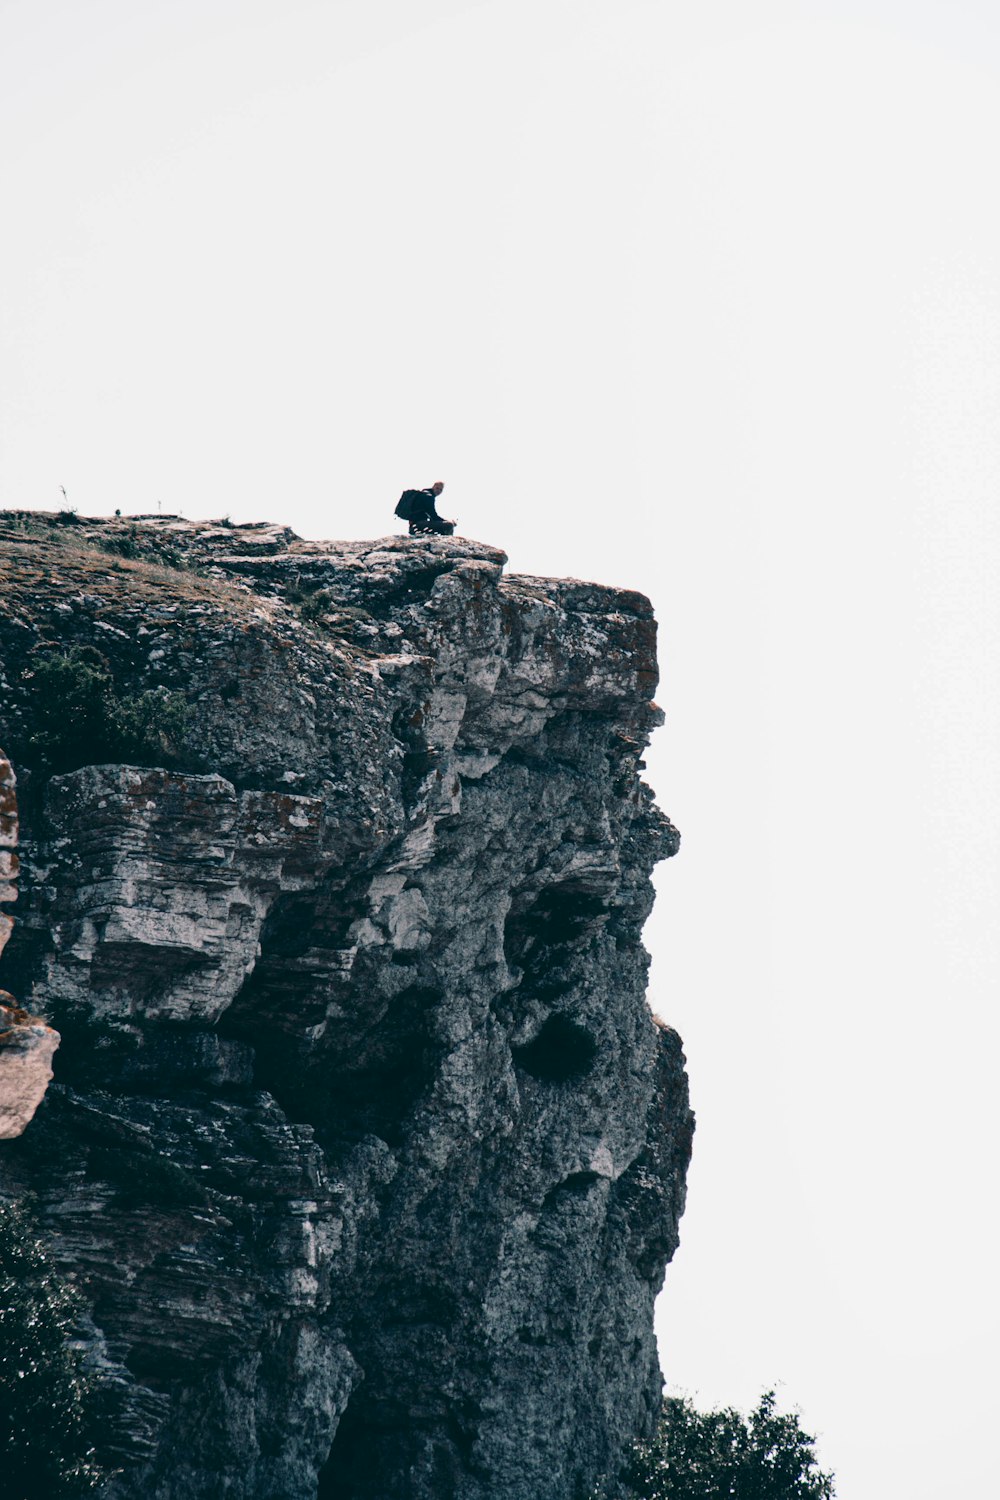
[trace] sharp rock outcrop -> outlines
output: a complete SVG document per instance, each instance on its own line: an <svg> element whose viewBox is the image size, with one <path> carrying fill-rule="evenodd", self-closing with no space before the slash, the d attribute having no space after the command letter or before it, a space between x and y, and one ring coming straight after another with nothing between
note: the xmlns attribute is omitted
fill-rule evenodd
<svg viewBox="0 0 1000 1500"><path fill-rule="evenodd" d="M579 1500L653 1418L660 1394L651 1305L677 1238L691 1130L680 1042L647 1011L641 930L651 904L650 869L678 840L639 778L641 752L656 718L655 622L642 596L585 583L503 576L503 553L460 539L308 544L281 527L195 524L168 517L55 525L21 514L0 529L0 736L22 765L22 917L5 959L19 995L63 1033L56 1079L28 1132L0 1152L0 1189L34 1192L50 1245L93 1309L93 1351L111 1390L110 1455L121 1467L112 1500L314 1500ZM46 706L54 659L91 705L89 752ZM148 730L146 755L114 753L126 724L183 699L184 734Z"/></svg>

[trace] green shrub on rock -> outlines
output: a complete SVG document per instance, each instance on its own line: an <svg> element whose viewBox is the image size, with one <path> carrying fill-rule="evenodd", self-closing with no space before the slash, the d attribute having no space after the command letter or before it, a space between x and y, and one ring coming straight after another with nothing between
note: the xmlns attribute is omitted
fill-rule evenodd
<svg viewBox="0 0 1000 1500"><path fill-rule="evenodd" d="M128 761L173 760L183 738L187 717L186 705L181 695L153 689L138 695L119 698L113 705L112 722L119 758Z"/></svg>
<svg viewBox="0 0 1000 1500"><path fill-rule="evenodd" d="M28 671L30 727L23 759L58 773L85 765L111 761L158 763L170 760L178 753L184 732L187 709L182 696L155 689L136 695L119 695L106 660L94 647L74 646L65 651L43 656Z"/></svg>
<svg viewBox="0 0 1000 1500"><path fill-rule="evenodd" d="M332 598L328 591L320 589L307 594L300 605L300 613L303 619L310 623L315 623L321 620L330 610L332 606Z"/></svg>

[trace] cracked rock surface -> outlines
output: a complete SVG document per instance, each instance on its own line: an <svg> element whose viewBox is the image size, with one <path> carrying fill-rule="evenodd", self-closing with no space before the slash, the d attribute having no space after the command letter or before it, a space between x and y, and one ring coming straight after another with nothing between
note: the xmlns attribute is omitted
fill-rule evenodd
<svg viewBox="0 0 1000 1500"><path fill-rule="evenodd" d="M63 1034L55 1080L28 1131L0 1149L0 1191L34 1191L49 1243L92 1309L91 1352L111 1390L112 1500L580 1500L654 1419L661 1395L651 1307L676 1242L692 1129L679 1039L648 1012L641 930L652 903L651 866L676 851L677 835L640 780L642 750L655 723L655 623L643 596L579 582L504 575L501 551L457 538L304 543L282 527L210 525L165 517L56 525L9 515L0 528L0 741L23 756L20 920L4 957L6 982ZM122 695L163 688L188 703L184 747L165 765L32 766L32 662L84 645L99 652Z"/></svg>

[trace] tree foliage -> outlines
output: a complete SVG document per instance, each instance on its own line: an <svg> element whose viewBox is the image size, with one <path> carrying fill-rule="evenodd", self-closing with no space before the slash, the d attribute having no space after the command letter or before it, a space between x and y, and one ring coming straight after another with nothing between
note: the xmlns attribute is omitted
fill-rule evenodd
<svg viewBox="0 0 1000 1500"><path fill-rule="evenodd" d="M99 1393L92 1379L86 1374L74 1336L74 1318L79 1305L76 1294L52 1267L30 1219L20 1205L0 1199L0 1488L5 1500L45 1500L90 1494L108 1477L97 1461L94 1439L97 1430Z"/></svg>
<svg viewBox="0 0 1000 1500"><path fill-rule="evenodd" d="M814 1452L815 1438L802 1430L797 1416L779 1413L774 1390L764 1393L748 1418L732 1407L700 1413L687 1398L666 1398L656 1433L650 1442L637 1445L624 1471L617 1495L642 1500L834 1500L833 1474L820 1470Z"/></svg>
<svg viewBox="0 0 1000 1500"><path fill-rule="evenodd" d="M180 695L153 689L138 695L119 695L106 660L91 646L74 646L63 652L46 655L32 665L27 672L31 729L25 749L26 760L56 772L108 761L145 763L169 761L176 755L184 734L186 707Z"/></svg>

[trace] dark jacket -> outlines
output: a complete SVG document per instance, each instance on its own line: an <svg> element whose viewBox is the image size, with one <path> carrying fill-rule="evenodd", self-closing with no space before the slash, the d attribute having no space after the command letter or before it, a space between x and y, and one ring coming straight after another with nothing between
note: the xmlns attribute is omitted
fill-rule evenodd
<svg viewBox="0 0 1000 1500"><path fill-rule="evenodd" d="M436 498L433 487L425 489L404 491L395 509L395 514L408 521L410 534L430 533L440 535L452 535L454 531L454 523L438 517L435 504Z"/></svg>
<svg viewBox="0 0 1000 1500"><path fill-rule="evenodd" d="M436 518L435 497L432 487L425 489L409 489L404 491L395 508L395 514L402 519L420 524L430 518Z"/></svg>
<svg viewBox="0 0 1000 1500"><path fill-rule="evenodd" d="M431 487L414 492L422 499L423 503L419 512L412 518L419 523L422 520L439 520L435 503L437 497Z"/></svg>

